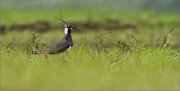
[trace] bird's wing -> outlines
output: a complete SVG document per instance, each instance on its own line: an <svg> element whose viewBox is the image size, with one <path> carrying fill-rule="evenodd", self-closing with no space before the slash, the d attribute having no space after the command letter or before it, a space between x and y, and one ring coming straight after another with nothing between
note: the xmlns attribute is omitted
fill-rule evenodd
<svg viewBox="0 0 180 91"><path fill-rule="evenodd" d="M61 41L51 45L52 46L49 46L47 50L49 54L52 54L59 53L63 52L71 46L71 43L65 40L61 40Z"/></svg>

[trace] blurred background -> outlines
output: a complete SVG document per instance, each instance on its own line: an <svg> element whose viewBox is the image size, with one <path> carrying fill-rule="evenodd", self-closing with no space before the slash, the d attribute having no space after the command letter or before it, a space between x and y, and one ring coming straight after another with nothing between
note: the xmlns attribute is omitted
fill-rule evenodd
<svg viewBox="0 0 180 91"><path fill-rule="evenodd" d="M180 6L179 8L180 1L178 0L140 0L50 0L52 1L46 0L30 0L32 1L26 0L1 0L1 9L5 8L10 9L23 11L24 10L34 10L39 11L37 10L50 11L54 11L66 9L75 10L82 10L86 9L91 10L104 10L102 11L110 10L117 11L115 10L126 11L145 11L150 9L155 10L161 12L179 12Z"/></svg>
<svg viewBox="0 0 180 91"><path fill-rule="evenodd" d="M34 32L41 33L45 33L50 32L48 38L45 34L45 38L48 40L56 40L59 36L55 37L57 33L59 33L61 37L64 31L58 31L63 29L63 24L59 21L54 18L61 16L60 15L60 11L65 21L67 21L73 24L75 29L74 33L74 39L78 41L76 43L81 42L77 40L86 39L93 40L101 37L112 42L112 40L120 40L129 41L128 37L131 35L135 35L140 40L145 41L149 43L157 45L160 38L168 34L168 31L174 27L175 28L175 32L173 36L175 41L171 44L175 47L179 46L178 40L178 36L180 27L180 0L120 0L0 0L0 34L4 36L12 35L8 37L2 37L0 41L5 41L9 40L10 42L13 36L13 41L18 40L18 35L21 39L22 36L30 36ZM18 30L19 33L15 35L15 34ZM106 46L112 46L111 44ZM89 36L84 36L87 34ZM50 36L54 34L55 36ZM23 39L29 39L28 38Z"/></svg>

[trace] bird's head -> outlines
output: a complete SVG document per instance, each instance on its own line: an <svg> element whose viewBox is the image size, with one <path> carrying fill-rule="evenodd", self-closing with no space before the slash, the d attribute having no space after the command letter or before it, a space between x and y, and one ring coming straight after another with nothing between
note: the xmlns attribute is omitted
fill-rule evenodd
<svg viewBox="0 0 180 91"><path fill-rule="evenodd" d="M65 30L64 28L65 34L72 32L70 31L73 31L73 25L71 24L65 24Z"/></svg>
<svg viewBox="0 0 180 91"><path fill-rule="evenodd" d="M63 22L65 26L64 30L65 32L65 34L67 34L71 32L72 30L73 32L73 25L69 23L68 23L65 21L63 19L60 13L60 18L55 18Z"/></svg>

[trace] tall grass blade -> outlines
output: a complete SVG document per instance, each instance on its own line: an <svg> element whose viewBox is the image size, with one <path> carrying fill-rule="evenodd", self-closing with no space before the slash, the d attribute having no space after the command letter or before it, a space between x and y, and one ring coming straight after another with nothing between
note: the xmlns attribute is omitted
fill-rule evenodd
<svg viewBox="0 0 180 91"><path fill-rule="evenodd" d="M170 41L172 37L172 33L174 30L174 28L172 28L169 32L167 36L164 36L164 38L163 42L161 46L161 48L165 48Z"/></svg>

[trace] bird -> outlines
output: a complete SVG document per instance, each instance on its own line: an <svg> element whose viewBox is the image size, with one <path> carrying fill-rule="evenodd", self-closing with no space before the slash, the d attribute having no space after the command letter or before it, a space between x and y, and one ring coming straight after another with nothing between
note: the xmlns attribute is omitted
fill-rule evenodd
<svg viewBox="0 0 180 91"><path fill-rule="evenodd" d="M68 23L62 19L61 15L60 18L56 18L59 20L63 22L64 24L64 36L61 40L56 42L57 43L53 43L49 45L45 48L41 49L37 49L39 50L33 52L33 54L43 54L41 53L50 54L56 54L64 52L72 48L73 46L73 42L71 33L73 30L73 25L69 23Z"/></svg>
<svg viewBox="0 0 180 91"><path fill-rule="evenodd" d="M73 44L73 42L71 32L74 30L72 28L73 26L69 24L65 24L64 32L64 36L61 40L54 44L51 44L51 45L47 47L47 50L48 54L52 54L61 53L68 50L72 48Z"/></svg>

